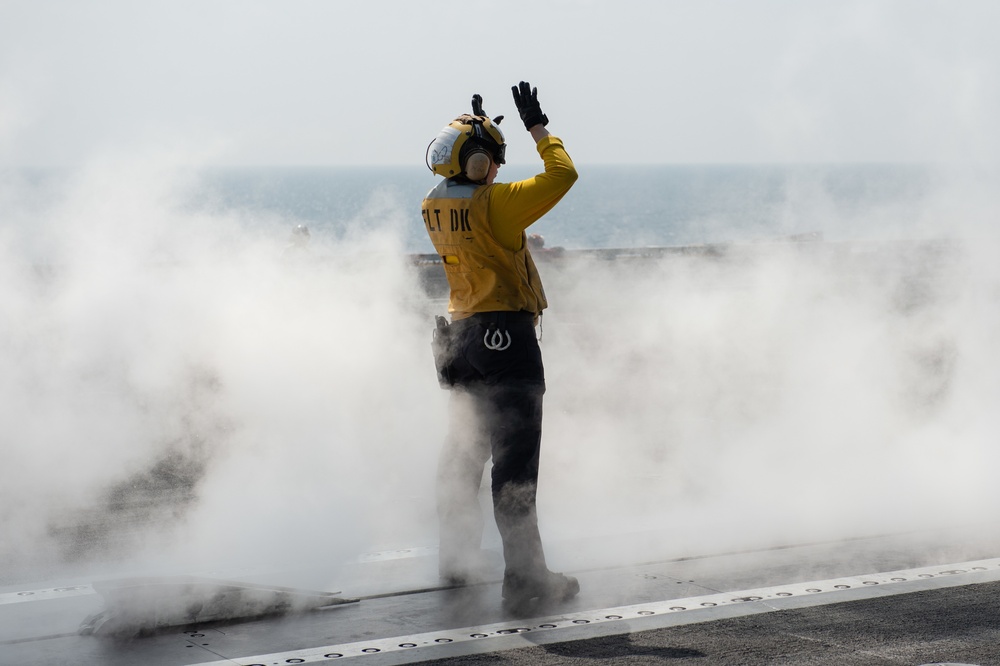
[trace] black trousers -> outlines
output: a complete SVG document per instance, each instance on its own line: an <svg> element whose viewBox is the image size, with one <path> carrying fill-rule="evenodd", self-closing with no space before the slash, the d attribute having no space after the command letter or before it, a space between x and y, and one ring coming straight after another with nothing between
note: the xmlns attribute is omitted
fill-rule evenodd
<svg viewBox="0 0 1000 666"><path fill-rule="evenodd" d="M453 386L449 432L441 453L438 469L438 512L440 528L440 563L442 575L460 571L480 553L483 527L482 512L477 499L485 465L492 456L491 485L494 515L503 543L507 579L529 580L543 575L547 569L537 522L536 495L541 436L542 400L545 388L544 371L531 313L485 313L452 324L450 375Z"/></svg>

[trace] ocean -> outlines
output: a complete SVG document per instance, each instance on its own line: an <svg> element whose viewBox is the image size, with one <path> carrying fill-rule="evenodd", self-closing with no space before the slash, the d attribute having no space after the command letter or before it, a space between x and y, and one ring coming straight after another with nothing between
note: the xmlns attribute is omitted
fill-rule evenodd
<svg viewBox="0 0 1000 666"><path fill-rule="evenodd" d="M861 165L694 165L577 166L581 179L560 203L530 230L544 235L547 245L570 249L663 246L761 241L816 233L829 240L904 238L925 235L920 213L937 181L933 168L916 165L865 164ZM212 211L239 211L257 222L265 214L289 227L299 223L308 226L314 237L340 238L350 233L352 226L371 224L379 211L402 212L403 243L408 252L433 252L419 217L419 202L437 179L424 168L315 168L247 168L203 171L189 201L191 206ZM498 181L509 182L529 177L537 171L531 166L502 167Z"/></svg>

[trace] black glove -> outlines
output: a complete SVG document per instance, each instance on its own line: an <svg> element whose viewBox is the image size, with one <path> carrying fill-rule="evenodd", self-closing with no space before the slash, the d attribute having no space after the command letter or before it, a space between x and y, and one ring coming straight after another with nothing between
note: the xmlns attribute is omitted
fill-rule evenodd
<svg viewBox="0 0 1000 666"><path fill-rule="evenodd" d="M472 98L472 106L473 116L486 116L482 106L482 97L478 94L474 94ZM499 125L505 116L501 115L493 119L493 123Z"/></svg>
<svg viewBox="0 0 1000 666"><path fill-rule="evenodd" d="M539 124L544 126L548 124L548 119L546 115L542 113L537 97L537 88L531 88L529 83L521 81L519 86L512 86L512 90L514 101L521 118L527 129Z"/></svg>

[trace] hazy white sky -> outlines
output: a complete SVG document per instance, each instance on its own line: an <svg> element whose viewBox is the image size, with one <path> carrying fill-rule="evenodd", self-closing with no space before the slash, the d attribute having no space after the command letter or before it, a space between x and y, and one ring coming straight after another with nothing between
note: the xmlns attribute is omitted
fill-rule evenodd
<svg viewBox="0 0 1000 666"><path fill-rule="evenodd" d="M910 161L996 161L1000 153L1000 41L1000 3L993 0L508 0L502 3L450 3L428 0L182 0L164 1L0 0L0 164L75 164L109 153L165 155L182 162L229 164L421 164L427 143L453 116L466 111L472 92L482 93L488 114L506 114L510 163L536 160L517 117L508 88L523 77L537 85L543 108L579 163Z"/></svg>

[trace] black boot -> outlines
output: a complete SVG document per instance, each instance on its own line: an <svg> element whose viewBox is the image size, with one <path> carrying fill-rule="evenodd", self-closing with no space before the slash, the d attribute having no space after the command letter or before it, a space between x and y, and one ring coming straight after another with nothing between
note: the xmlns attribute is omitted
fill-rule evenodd
<svg viewBox="0 0 1000 666"><path fill-rule="evenodd" d="M546 571L539 576L524 577L514 574L505 574L502 593L504 610L514 614L521 615L539 610L552 603L564 602L576 596L580 589L578 580L574 577L550 571Z"/></svg>

